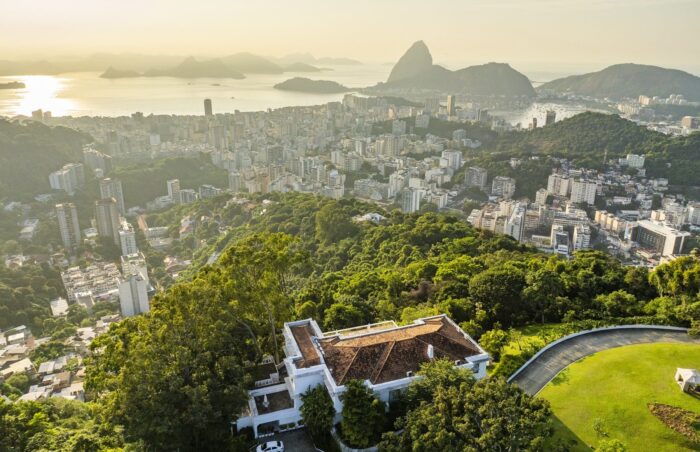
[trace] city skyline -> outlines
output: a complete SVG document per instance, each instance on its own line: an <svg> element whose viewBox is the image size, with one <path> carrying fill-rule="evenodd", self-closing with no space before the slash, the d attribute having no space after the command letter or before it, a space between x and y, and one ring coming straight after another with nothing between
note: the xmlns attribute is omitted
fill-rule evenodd
<svg viewBox="0 0 700 452"><path fill-rule="evenodd" d="M436 62L451 67L490 61L539 64L542 70L569 65L574 70L584 66L589 69L617 62L631 62L675 67L696 73L700 72L700 64L695 56L700 53L700 46L695 25L700 17L700 3L692 0L615 0L611 1L509 0L455 2L443 0L429 6L412 0L402 2L388 1L377 4L364 0L345 5L340 2L319 3L308 0L291 3L275 1L255 4L235 1L207 0L196 4L159 0L146 3L126 0L117 6L104 0L72 2L74 6L43 0L28 0L5 8L0 21L0 50L6 59L78 57L94 53L188 54L214 57L245 51L267 56L279 56L299 52L310 52L316 56L347 57L367 62L382 63L395 61L412 41L423 39L434 49ZM428 8L441 13L431 15Z"/></svg>

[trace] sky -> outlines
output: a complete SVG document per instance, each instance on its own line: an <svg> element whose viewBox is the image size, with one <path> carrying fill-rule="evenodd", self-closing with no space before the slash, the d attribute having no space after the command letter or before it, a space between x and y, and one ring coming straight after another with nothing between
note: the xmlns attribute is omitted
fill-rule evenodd
<svg viewBox="0 0 700 452"><path fill-rule="evenodd" d="M295 52L310 52L316 56L344 56L367 62L394 62L415 40L424 39L436 62L454 68L491 61L508 62L515 65L537 65L541 68L593 67L622 62L653 64L684 69L700 75L700 0L312 0L0 0L0 59L27 59L85 55L96 52L128 52L207 56L221 56L241 51L277 56Z"/></svg>

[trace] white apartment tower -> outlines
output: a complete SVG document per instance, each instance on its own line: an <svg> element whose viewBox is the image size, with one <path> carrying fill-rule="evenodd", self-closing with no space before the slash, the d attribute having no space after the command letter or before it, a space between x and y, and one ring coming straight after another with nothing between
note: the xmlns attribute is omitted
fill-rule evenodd
<svg viewBox="0 0 700 452"><path fill-rule="evenodd" d="M570 198L573 203L585 203L592 206L595 202L595 198L597 189L597 184L594 182L580 180L578 181L573 181L571 185L571 196Z"/></svg>
<svg viewBox="0 0 700 452"><path fill-rule="evenodd" d="M121 181L117 179L105 178L100 181L100 194L102 199L110 198L114 198L117 205L118 211L121 215L125 215L126 212L125 207Z"/></svg>
<svg viewBox="0 0 700 452"><path fill-rule="evenodd" d="M60 233L64 247L68 250L71 251L75 250L80 243L81 236L78 219L77 210L73 203L64 203L55 205L57 215L57 219Z"/></svg>

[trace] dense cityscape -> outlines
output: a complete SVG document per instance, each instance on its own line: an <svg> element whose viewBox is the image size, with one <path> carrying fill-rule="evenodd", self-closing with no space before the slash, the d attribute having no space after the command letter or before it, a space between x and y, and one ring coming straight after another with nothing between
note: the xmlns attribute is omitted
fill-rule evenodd
<svg viewBox="0 0 700 452"><path fill-rule="evenodd" d="M258 451L545 450L559 451L698 450L700 376L700 76L650 65L616 64L599 71L535 81L505 63L490 63L451 70L436 64L424 41L416 41L392 66L386 81L350 88L339 82L284 75L312 73L333 80L333 70L362 65L357 60L296 54L275 58L242 53L216 59L120 55L107 53L86 60L0 61L0 88L29 98L37 78L90 70L111 61L100 77L115 85L148 78L181 80L218 89L223 83L272 73L289 79L268 88L323 101L250 111L226 108L232 98L196 97L199 114L153 114L146 108L128 115L70 115L56 98L0 118L0 451L254 450ZM0 101L6 113L13 96Z"/></svg>

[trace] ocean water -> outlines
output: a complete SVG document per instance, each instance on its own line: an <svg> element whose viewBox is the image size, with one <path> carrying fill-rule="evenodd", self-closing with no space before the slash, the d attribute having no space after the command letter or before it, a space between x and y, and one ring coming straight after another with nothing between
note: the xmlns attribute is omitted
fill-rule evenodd
<svg viewBox="0 0 700 452"><path fill-rule="evenodd" d="M316 105L341 100L344 94L312 94L275 90L273 85L296 76L335 81L351 88L363 88L386 80L392 67L391 63L373 65L339 66L320 73L297 74L293 73L275 74L252 74L241 80L213 78L184 79L168 77L147 77L116 79L102 79L97 72L68 73L55 76L32 75L26 76L0 76L0 83L19 81L24 82L27 88L16 90L0 90L0 116L14 117L19 115L30 116L32 111L39 109L51 112L53 116L116 116L129 115L137 111L147 114L203 115L203 99L208 98L212 99L214 113L241 111L260 111L288 106ZM520 122L526 125L533 116L544 121L544 112L548 109L558 109L558 118L564 118L580 112L583 108L556 106L535 103L527 110L497 113L514 124ZM536 84L569 74L562 72L546 71L531 71L526 73Z"/></svg>
<svg viewBox="0 0 700 452"><path fill-rule="evenodd" d="M337 66L331 70L318 73L251 74L242 80L211 78L185 79L165 77L114 79L101 79L98 73L88 72L63 74L56 76L0 76L0 83L19 81L24 82L27 88L16 90L0 89L0 116L31 115L32 111L39 109L51 112L53 116L113 116L128 115L137 111L147 114L203 114L203 99L208 98L212 99L214 113L241 111L258 111L289 106L314 105L341 100L344 94L313 94L274 90L273 85L296 76L335 81L351 88L360 88L370 86L387 79L391 65L380 65Z"/></svg>

